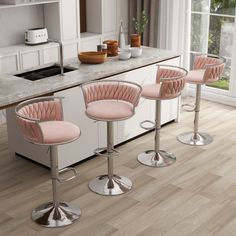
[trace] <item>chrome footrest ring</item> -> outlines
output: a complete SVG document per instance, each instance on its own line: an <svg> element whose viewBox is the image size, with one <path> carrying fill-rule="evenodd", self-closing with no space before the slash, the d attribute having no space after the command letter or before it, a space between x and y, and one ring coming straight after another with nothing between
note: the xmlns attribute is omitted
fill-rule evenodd
<svg viewBox="0 0 236 236"><path fill-rule="evenodd" d="M60 175L61 174L69 171L73 172L73 176L66 178L61 178L58 176L57 178L57 180L61 183L63 183L71 180L77 177L78 175L78 174L75 168L67 167L58 171L58 175Z"/></svg>
<svg viewBox="0 0 236 236"><path fill-rule="evenodd" d="M119 151L115 150L117 149L112 148L111 154L110 152L108 155L107 148L98 148L94 150L94 154L98 155L99 156L106 157L115 156L113 157L118 157L119 155ZM101 153L104 152L106 153Z"/></svg>
<svg viewBox="0 0 236 236"><path fill-rule="evenodd" d="M182 104L181 106L183 109L184 110L188 112L192 112L195 111L196 105L194 104L189 104L185 103L187 104Z"/></svg>
<svg viewBox="0 0 236 236"><path fill-rule="evenodd" d="M140 127L146 130L151 130L155 128L155 122L154 122L150 120L145 120L140 123ZM145 124L150 124L153 125L148 127L144 125Z"/></svg>

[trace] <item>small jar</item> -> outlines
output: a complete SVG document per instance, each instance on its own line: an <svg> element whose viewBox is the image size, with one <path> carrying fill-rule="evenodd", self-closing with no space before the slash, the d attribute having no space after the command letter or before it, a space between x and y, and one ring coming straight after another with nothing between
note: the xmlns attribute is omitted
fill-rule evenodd
<svg viewBox="0 0 236 236"><path fill-rule="evenodd" d="M107 44L107 56L117 56L118 54L118 41L116 40L107 40L103 42L103 44Z"/></svg>
<svg viewBox="0 0 236 236"><path fill-rule="evenodd" d="M102 44L102 52L107 53L107 44Z"/></svg>

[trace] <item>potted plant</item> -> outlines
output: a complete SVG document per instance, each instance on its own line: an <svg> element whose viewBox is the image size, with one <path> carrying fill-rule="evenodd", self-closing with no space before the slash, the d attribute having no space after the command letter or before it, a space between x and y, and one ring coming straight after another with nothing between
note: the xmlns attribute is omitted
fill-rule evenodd
<svg viewBox="0 0 236 236"><path fill-rule="evenodd" d="M136 34L131 34L131 47L140 47L141 45L141 35L144 31L146 24L147 26L148 20L148 19L145 13L145 11L142 11L141 15L139 19L134 18L132 19L134 23L134 27L136 32Z"/></svg>

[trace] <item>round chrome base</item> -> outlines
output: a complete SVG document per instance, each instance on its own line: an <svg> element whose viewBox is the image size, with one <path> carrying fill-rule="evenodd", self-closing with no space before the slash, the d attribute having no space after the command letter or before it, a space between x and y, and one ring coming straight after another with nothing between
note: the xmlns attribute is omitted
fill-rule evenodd
<svg viewBox="0 0 236 236"><path fill-rule="evenodd" d="M71 224L80 217L81 213L81 211L78 207L73 205L74 204L64 202L60 202L58 206L54 206L52 202L48 202L50 203L43 204L33 210L32 215L32 219L37 223L42 226L49 227L61 227L66 226Z"/></svg>
<svg viewBox="0 0 236 236"><path fill-rule="evenodd" d="M140 163L148 166L155 167L164 167L172 165L176 161L176 157L171 153L169 153L165 151L161 150L157 153L153 150L149 150L144 152L140 154L139 154L137 158Z"/></svg>
<svg viewBox="0 0 236 236"><path fill-rule="evenodd" d="M132 184L131 180L127 178L128 177L114 175L112 181L109 181L109 179L107 175L101 175L103 176L99 176L89 182L89 188L94 192L101 195L108 195L110 196L115 195L119 195L127 192L131 189L132 185Z"/></svg>
<svg viewBox="0 0 236 236"><path fill-rule="evenodd" d="M201 146L210 144L213 140L213 138L209 135L205 133L197 133L196 137L194 137L194 133L192 132L186 132L181 134L180 133L177 137L177 140L184 144L196 146Z"/></svg>

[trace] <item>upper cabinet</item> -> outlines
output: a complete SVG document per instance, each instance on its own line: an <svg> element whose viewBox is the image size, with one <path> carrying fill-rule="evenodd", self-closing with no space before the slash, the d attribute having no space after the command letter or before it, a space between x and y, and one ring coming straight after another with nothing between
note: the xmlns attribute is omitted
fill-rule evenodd
<svg viewBox="0 0 236 236"><path fill-rule="evenodd" d="M46 64L58 62L59 56L59 48L57 44L46 44L38 46L28 46L24 45L24 34L27 29L31 28L46 27L50 39L60 40L63 44L63 49L64 61L77 57L78 51L87 51L96 50L96 45L101 43L107 39L118 39L120 20L123 20L124 29L127 35L128 27L128 0L35 0L33 1L17 0L18 4L7 4L8 1L12 3L16 0L0 0L0 74L5 73L17 73L22 70L29 70Z"/></svg>
<svg viewBox="0 0 236 236"><path fill-rule="evenodd" d="M80 0L80 15L81 37L81 42L82 44L80 48L82 51L84 48L88 48L87 44L86 47L83 45L86 38L91 42L92 39L97 42L98 40L103 41L107 39L118 39L119 28L121 19L123 22L125 33L127 34L128 29L127 24L128 26L128 1L126 0ZM91 50L95 46L91 44Z"/></svg>

